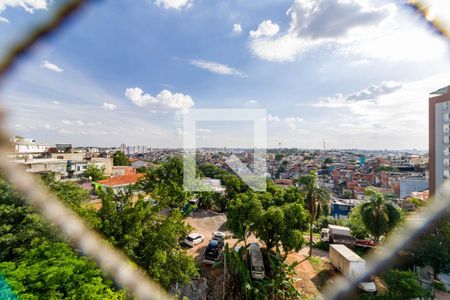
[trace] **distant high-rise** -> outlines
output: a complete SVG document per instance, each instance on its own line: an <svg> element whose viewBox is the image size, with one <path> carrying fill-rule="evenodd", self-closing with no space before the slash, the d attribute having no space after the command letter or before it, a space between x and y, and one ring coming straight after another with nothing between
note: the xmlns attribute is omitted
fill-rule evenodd
<svg viewBox="0 0 450 300"><path fill-rule="evenodd" d="M434 195L435 191L439 188L443 181L450 178L450 100L449 85L430 94L429 103L429 179L430 195Z"/></svg>

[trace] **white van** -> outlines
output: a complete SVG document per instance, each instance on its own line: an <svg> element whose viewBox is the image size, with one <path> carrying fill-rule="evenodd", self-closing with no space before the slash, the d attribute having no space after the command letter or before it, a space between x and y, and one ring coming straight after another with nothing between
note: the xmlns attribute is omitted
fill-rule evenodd
<svg viewBox="0 0 450 300"><path fill-rule="evenodd" d="M265 272L263 258L260 248L258 243L251 243L248 248L249 252L250 261L251 275L253 279L263 279L265 276Z"/></svg>

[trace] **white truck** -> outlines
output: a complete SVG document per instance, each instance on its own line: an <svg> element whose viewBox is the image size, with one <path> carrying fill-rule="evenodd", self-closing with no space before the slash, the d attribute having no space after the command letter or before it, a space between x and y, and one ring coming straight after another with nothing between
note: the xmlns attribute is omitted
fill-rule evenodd
<svg viewBox="0 0 450 300"><path fill-rule="evenodd" d="M350 228L342 226L332 225L328 225L328 228L322 228L321 232L320 239L323 242L328 242L331 244L336 243L340 244L353 245L355 244L355 239L352 235Z"/></svg>
<svg viewBox="0 0 450 300"><path fill-rule="evenodd" d="M365 260L363 259L347 247L341 244L330 244L329 251L329 259L332 265L337 269L347 278L351 280L355 278L359 275L364 271L366 264ZM376 293L376 288L375 284L371 281L367 282L359 282L359 288L363 291L369 293Z"/></svg>

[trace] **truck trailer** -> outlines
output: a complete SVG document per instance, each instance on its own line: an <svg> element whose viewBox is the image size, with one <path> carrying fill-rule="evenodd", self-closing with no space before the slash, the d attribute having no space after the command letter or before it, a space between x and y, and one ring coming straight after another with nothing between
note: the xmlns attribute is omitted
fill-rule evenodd
<svg viewBox="0 0 450 300"><path fill-rule="evenodd" d="M325 242L329 242L331 244L343 244L353 246L355 243L355 239L352 235L350 228L342 226L332 225L328 225L328 228L323 228L321 231L321 235L320 237L321 241Z"/></svg>
<svg viewBox="0 0 450 300"><path fill-rule="evenodd" d="M352 280L364 272L366 264L365 260L363 259L346 246L341 244L331 244L329 248L329 259L332 265L341 272L342 275L351 280ZM359 288L363 291L369 293L376 293L376 285L371 281L366 282L359 282Z"/></svg>

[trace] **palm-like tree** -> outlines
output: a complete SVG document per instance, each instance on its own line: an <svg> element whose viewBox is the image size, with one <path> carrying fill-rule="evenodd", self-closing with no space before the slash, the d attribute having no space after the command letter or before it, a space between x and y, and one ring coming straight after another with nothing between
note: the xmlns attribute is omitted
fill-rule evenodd
<svg viewBox="0 0 450 300"><path fill-rule="evenodd" d="M378 242L381 236L386 234L391 230L401 221L402 217L401 213L395 203L390 200L383 194L373 189L367 189L365 193L366 195L370 196L370 201L361 204L361 218L366 228L373 236L375 241Z"/></svg>
<svg viewBox="0 0 450 300"><path fill-rule="evenodd" d="M318 185L317 180L317 174L315 171L311 171L309 175L307 175L300 177L299 182L301 186L301 189L304 194L305 207L309 210L310 218L310 222L309 226L310 232L310 243L309 256L312 256L313 238L313 225L322 211L327 206L329 201L331 198L330 192L326 189Z"/></svg>

